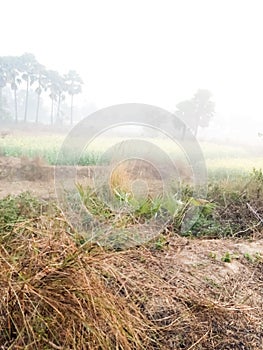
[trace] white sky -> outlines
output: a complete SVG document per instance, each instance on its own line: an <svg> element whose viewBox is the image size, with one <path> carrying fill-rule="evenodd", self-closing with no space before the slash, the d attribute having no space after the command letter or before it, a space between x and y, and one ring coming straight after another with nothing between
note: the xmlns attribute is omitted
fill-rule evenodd
<svg viewBox="0 0 263 350"><path fill-rule="evenodd" d="M262 1L210 0L129 0L104 0L67 0L9 0L1 2L0 41L0 55L20 55L27 51L33 53L41 63L50 69L55 69L65 74L68 69L77 69L85 82L84 97L86 101L95 104L98 108L119 103L134 102L147 103L173 110L178 102L191 97L198 88L210 89L216 102L217 118L238 122L247 120L247 126L256 125L262 126L263 112L263 40Z"/></svg>

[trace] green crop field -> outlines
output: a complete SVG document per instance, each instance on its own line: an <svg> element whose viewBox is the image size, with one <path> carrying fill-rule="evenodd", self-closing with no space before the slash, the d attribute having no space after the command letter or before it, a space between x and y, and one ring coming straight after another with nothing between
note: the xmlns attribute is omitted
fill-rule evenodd
<svg viewBox="0 0 263 350"><path fill-rule="evenodd" d="M263 150L255 152L248 150L244 147L238 146L227 146L213 143L201 142L200 145L206 164L209 174L221 176L234 176L250 172L254 168L259 169L263 168ZM10 135L3 139L0 139L0 153L5 156L19 157L24 156L31 158L38 156L42 157L49 164L53 165L57 164L59 152L66 138L60 135L25 136L14 136ZM90 165L99 164L101 157L105 151L116 144L120 144L124 139L120 137L110 138L99 137L93 141L83 150L82 149L77 159L78 165ZM145 143L151 143L159 147L163 153L168 155L172 158L174 156L179 156L184 157L184 153L178 145L171 140L155 139L145 139ZM75 159L69 151L68 155L65 151L62 157L61 153L59 159L60 164L68 165L73 164Z"/></svg>

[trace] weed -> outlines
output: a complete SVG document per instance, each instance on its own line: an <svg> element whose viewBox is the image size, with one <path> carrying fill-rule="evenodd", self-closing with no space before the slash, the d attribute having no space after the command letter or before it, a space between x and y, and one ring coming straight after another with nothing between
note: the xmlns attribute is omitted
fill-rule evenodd
<svg viewBox="0 0 263 350"><path fill-rule="evenodd" d="M210 252L209 255L210 258L214 260L218 259L217 258L217 254L214 252Z"/></svg>
<svg viewBox="0 0 263 350"><path fill-rule="evenodd" d="M256 252L256 253L252 255L249 253L244 253L244 257L248 262L253 263L258 263L262 262L262 257L260 253Z"/></svg>
<svg viewBox="0 0 263 350"><path fill-rule="evenodd" d="M233 259L239 259L239 255L238 254L234 254L229 252L226 252L222 257L221 259L222 261L227 263L231 263Z"/></svg>
<svg viewBox="0 0 263 350"><path fill-rule="evenodd" d="M158 235L160 236L154 241L154 248L157 250L162 250L166 247L167 247L169 243L166 236L162 235Z"/></svg>
<svg viewBox="0 0 263 350"><path fill-rule="evenodd" d="M178 191L174 188L175 192L165 196L133 196L131 192L127 192L120 182L120 177L115 174L112 180L114 185L109 188L93 190L90 187L85 189L79 185L79 191L84 204L92 214L96 216L101 223L106 220L116 228L126 228L127 226L145 223L151 219L158 220L163 223L167 222L170 231L171 229L185 236L193 236L200 237L205 236L213 238L242 235L249 236L257 222L257 217L251 212L247 203L256 203L252 206L257 209L257 194L253 190L255 182L248 177L243 179L241 183L235 184L224 183L211 184L208 188L207 200L192 198L193 190L189 185L180 187L181 192L179 197ZM186 232L181 230L184 220L189 220L188 225L189 229ZM259 209L258 216L263 215Z"/></svg>
<svg viewBox="0 0 263 350"><path fill-rule="evenodd" d="M37 199L27 192L26 192L16 196L12 196L10 195L0 200L0 233L4 231L10 231L16 223L21 222L32 219L37 218L46 210L46 204Z"/></svg>
<svg viewBox="0 0 263 350"><path fill-rule="evenodd" d="M232 254L230 252L226 252L224 255L224 257L223 255L221 260L224 262L229 263L233 262L232 261Z"/></svg>
<svg viewBox="0 0 263 350"><path fill-rule="evenodd" d="M244 256L247 261L253 263L254 261L253 257L248 253L245 253Z"/></svg>
<svg viewBox="0 0 263 350"><path fill-rule="evenodd" d="M260 253L256 252L255 255L255 259L258 263L259 262L263 261L263 257Z"/></svg>

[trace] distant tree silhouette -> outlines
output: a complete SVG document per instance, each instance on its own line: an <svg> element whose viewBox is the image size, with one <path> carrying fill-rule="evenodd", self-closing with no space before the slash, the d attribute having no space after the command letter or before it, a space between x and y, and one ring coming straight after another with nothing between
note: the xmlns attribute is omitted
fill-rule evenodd
<svg viewBox="0 0 263 350"><path fill-rule="evenodd" d="M183 101L176 105L177 109L175 113L178 118L180 118L193 133L196 137L199 127L205 127L209 126L209 123L215 112L215 105L213 101L211 101L212 94L209 90L199 89L193 97L192 99ZM184 126L182 126L182 133L184 137L186 131ZM176 123L178 124L178 120Z"/></svg>
<svg viewBox="0 0 263 350"><path fill-rule="evenodd" d="M22 78L26 83L26 90L25 103L24 118L24 122L28 121L27 120L28 105L29 89L37 80L37 71L39 64L34 55L30 53L24 53L20 58L20 69L22 74Z"/></svg>
<svg viewBox="0 0 263 350"><path fill-rule="evenodd" d="M46 72L47 80L48 80L47 87L49 91L49 96L51 100L50 120L51 125L55 124L54 123L54 115L55 101L56 103L58 99L59 89L59 81L61 78L58 72L53 70L49 70Z"/></svg>
<svg viewBox="0 0 263 350"><path fill-rule="evenodd" d="M64 77L67 90L68 93L71 97L70 117L70 123L72 126L73 122L73 101L74 95L81 93L83 81L82 80L76 71L72 70L70 70Z"/></svg>
<svg viewBox="0 0 263 350"><path fill-rule="evenodd" d="M7 74L5 62L3 57L0 57L0 120L3 119L4 119L3 96L3 89L7 84Z"/></svg>
<svg viewBox="0 0 263 350"><path fill-rule="evenodd" d="M18 118L17 97L17 93L18 87L21 83L22 82L20 74L21 71L19 57L13 56L8 56L4 57L6 69L7 77L7 81L10 85L11 89L13 92L14 100L15 120L16 124L18 122Z"/></svg>
<svg viewBox="0 0 263 350"><path fill-rule="evenodd" d="M40 64L38 64L38 66L36 68L37 84L37 88L35 89L35 93L36 91L38 97L37 100L36 114L35 121L36 125L39 121L39 111L40 101L40 97L43 91L47 89L47 83L46 70L44 66Z"/></svg>

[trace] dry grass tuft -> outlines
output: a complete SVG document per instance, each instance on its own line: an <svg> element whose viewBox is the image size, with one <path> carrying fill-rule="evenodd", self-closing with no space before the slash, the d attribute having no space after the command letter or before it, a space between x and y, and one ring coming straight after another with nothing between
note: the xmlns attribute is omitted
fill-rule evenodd
<svg viewBox="0 0 263 350"><path fill-rule="evenodd" d="M59 217L52 221L44 216L35 220L21 223L15 227L13 232L1 235L0 271L0 286L1 292L0 311L0 336L2 349L121 349L139 349L150 341L144 337L148 327L146 319L136 305L121 297L105 282L105 273L100 268L108 255L100 250L87 252L78 247L67 232L65 226Z"/></svg>
<svg viewBox="0 0 263 350"><path fill-rule="evenodd" d="M113 169L110 178L110 188L113 194L117 193L115 191L119 192L131 194L132 189L131 186L131 177L129 174L127 166L125 162L113 166Z"/></svg>
<svg viewBox="0 0 263 350"><path fill-rule="evenodd" d="M163 185L161 176L158 171L152 164L146 161L139 159L130 159L119 163L111 163L112 170L110 178L110 187L113 194L120 193L125 193L132 197L138 197L136 198L145 197L155 197L161 195L163 191Z"/></svg>

